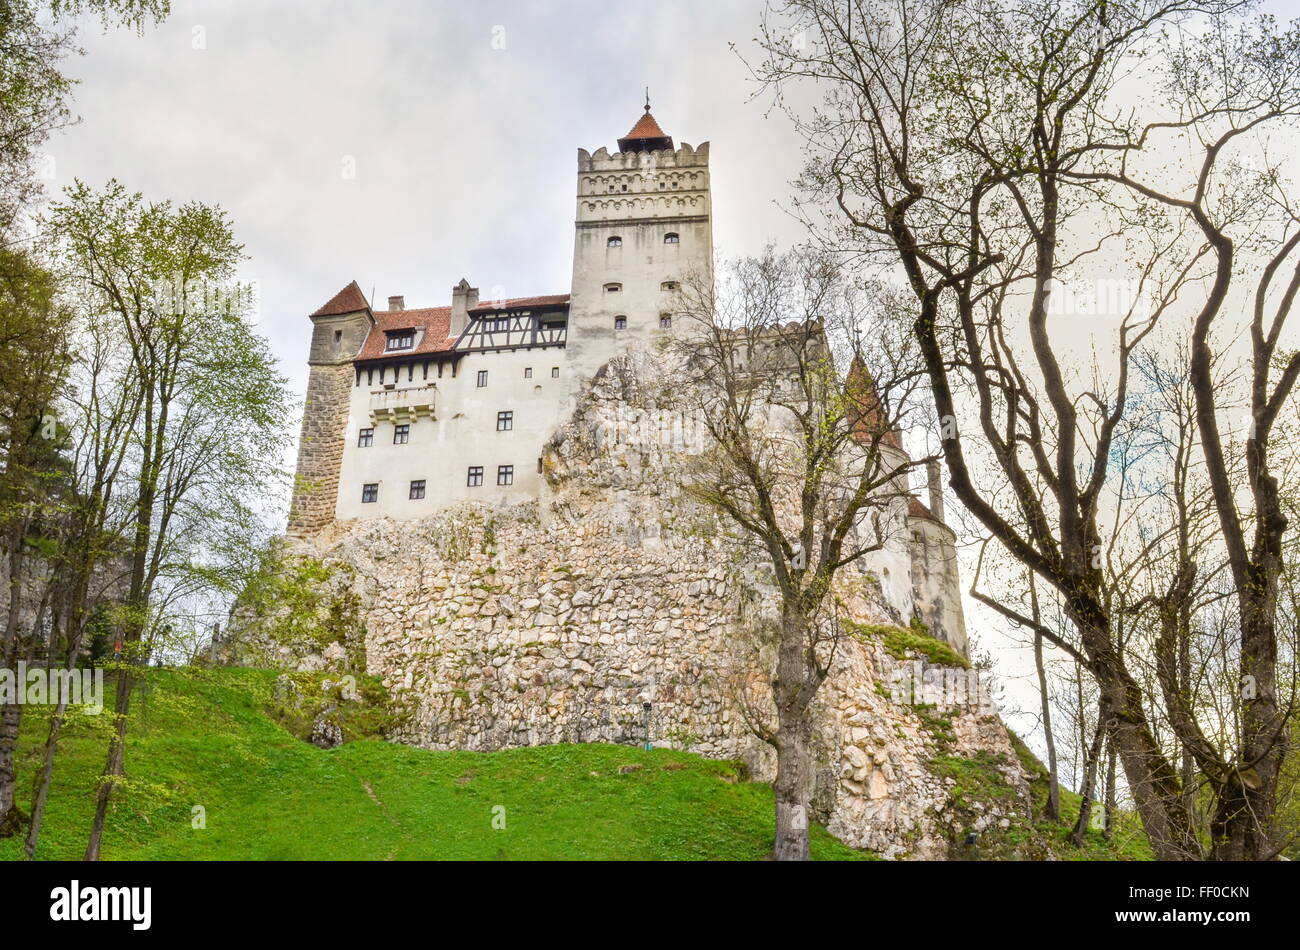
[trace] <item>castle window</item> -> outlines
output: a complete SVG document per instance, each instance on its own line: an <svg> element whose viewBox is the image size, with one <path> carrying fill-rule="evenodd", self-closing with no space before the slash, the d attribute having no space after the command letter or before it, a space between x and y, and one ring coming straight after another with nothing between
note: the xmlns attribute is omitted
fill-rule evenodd
<svg viewBox="0 0 1300 950"><path fill-rule="evenodd" d="M675 180L672 183L672 188L676 189L677 188L679 187L679 182Z"/></svg>
<svg viewBox="0 0 1300 950"><path fill-rule="evenodd" d="M372 503L377 502L378 494L378 483L368 483L363 485L362 499L362 503Z"/></svg>
<svg viewBox="0 0 1300 950"><path fill-rule="evenodd" d="M675 292L678 288L677 282L673 281L666 281L661 283L661 291L670 292Z"/></svg>
<svg viewBox="0 0 1300 950"><path fill-rule="evenodd" d="M498 467L497 478L497 482L498 486L513 485L513 465L503 465Z"/></svg>
<svg viewBox="0 0 1300 950"><path fill-rule="evenodd" d="M497 431L510 431L513 427L513 411L501 411L497 413Z"/></svg>
<svg viewBox="0 0 1300 950"><path fill-rule="evenodd" d="M616 316L614 319L614 330L619 331L626 329L627 325L627 320L626 316Z"/></svg>
<svg viewBox="0 0 1300 950"><path fill-rule="evenodd" d="M679 234L670 232L670 233L665 234L664 241L665 244L676 244L680 242Z"/></svg>
<svg viewBox="0 0 1300 950"><path fill-rule="evenodd" d="M362 428L359 432L358 447L371 447L373 444L374 428Z"/></svg>
<svg viewBox="0 0 1300 950"><path fill-rule="evenodd" d="M612 293L620 292L623 286L619 283L609 283L604 286L605 292Z"/></svg>
<svg viewBox="0 0 1300 950"><path fill-rule="evenodd" d="M420 500L425 498L426 494L426 480L413 480L410 482L409 495L409 499L414 500Z"/></svg>
<svg viewBox="0 0 1300 950"><path fill-rule="evenodd" d="M477 372L477 388L483 388L487 386L488 370L482 370Z"/></svg>
<svg viewBox="0 0 1300 950"><path fill-rule="evenodd" d="M524 371L524 378L529 379L533 377L533 371L531 367L526 367Z"/></svg>
<svg viewBox="0 0 1300 950"><path fill-rule="evenodd" d="M414 343L414 329L405 329L397 331L389 331L387 335L387 350L391 351L396 350L408 349L412 347Z"/></svg>
<svg viewBox="0 0 1300 950"><path fill-rule="evenodd" d="M401 424L394 427L394 433L393 444L406 444L409 442L410 424Z"/></svg>
<svg viewBox="0 0 1300 950"><path fill-rule="evenodd" d="M539 457L537 460L537 471L539 474L543 473L543 458Z"/></svg>
<svg viewBox="0 0 1300 950"><path fill-rule="evenodd" d="M467 487L477 487L483 485L483 468L480 466L471 466L468 468L467 481Z"/></svg>
<svg viewBox="0 0 1300 950"><path fill-rule="evenodd" d="M672 318L670 314L665 313L660 315L659 320L659 325L661 329L670 329L672 325Z"/></svg>
<svg viewBox="0 0 1300 950"><path fill-rule="evenodd" d="M551 374L552 378L558 378L560 374L559 371L559 367L552 367Z"/></svg>
<svg viewBox="0 0 1300 950"><path fill-rule="evenodd" d="M607 245L609 247L622 247L622 238L618 236L612 236L608 238Z"/></svg>
<svg viewBox="0 0 1300 950"><path fill-rule="evenodd" d="M626 184L622 184L621 189L622 193L627 191L627 186Z"/></svg>
<svg viewBox="0 0 1300 950"><path fill-rule="evenodd" d="M334 342L336 346L340 344L342 339L342 330L334 330Z"/></svg>

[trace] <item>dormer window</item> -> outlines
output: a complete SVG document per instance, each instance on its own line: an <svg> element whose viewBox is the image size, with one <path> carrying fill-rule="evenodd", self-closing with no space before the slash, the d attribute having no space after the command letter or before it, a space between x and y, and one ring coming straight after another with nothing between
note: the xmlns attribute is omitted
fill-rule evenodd
<svg viewBox="0 0 1300 950"><path fill-rule="evenodd" d="M494 317L483 321L484 330L491 333L508 331L510 320L508 317Z"/></svg>
<svg viewBox="0 0 1300 950"><path fill-rule="evenodd" d="M623 286L619 283L610 283L603 286L606 293L614 293L621 292Z"/></svg>
<svg viewBox="0 0 1300 950"><path fill-rule="evenodd" d="M619 236L610 236L607 241L607 247L622 247L622 238Z"/></svg>
<svg viewBox="0 0 1300 950"><path fill-rule="evenodd" d="M664 235L664 244L678 244L680 240L678 233L670 232Z"/></svg>
<svg viewBox="0 0 1300 950"><path fill-rule="evenodd" d="M386 349L390 351L409 349L413 347L414 343L414 329L402 329L404 330L388 331Z"/></svg>

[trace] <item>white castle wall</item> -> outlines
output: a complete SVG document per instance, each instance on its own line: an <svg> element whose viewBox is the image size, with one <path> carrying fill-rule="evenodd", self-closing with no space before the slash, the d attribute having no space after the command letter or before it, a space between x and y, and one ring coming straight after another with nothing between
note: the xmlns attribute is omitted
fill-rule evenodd
<svg viewBox="0 0 1300 950"><path fill-rule="evenodd" d="M570 393L577 394L582 380L589 378L610 358L634 345L651 346L661 334L660 315L673 313L674 292L662 288L666 282L680 282L692 272L707 272L712 265L711 197L708 165L709 147L706 142L697 148L684 144L677 150L609 154L603 147L592 154L578 150L578 188L568 342L569 356L574 372ZM627 316L627 329L615 330L615 317ZM664 243L668 234L678 234L677 243ZM614 236L622 239L620 247L608 246ZM621 284L619 292L607 291L608 284ZM681 332L680 318L669 332Z"/></svg>
<svg viewBox="0 0 1300 950"><path fill-rule="evenodd" d="M411 381L403 369L393 390L383 389L376 369L372 384L363 368L359 384L353 385L348 410L336 517L341 520L366 517L419 518L464 499L502 505L537 498L542 483L537 468L543 444L560 423L560 407L570 374L564 349L551 347L469 354L460 360L453 378L451 364L446 365L440 378L432 365L427 382L418 365ZM410 424L408 444L393 444L395 422L381 409L378 420L371 406L375 399L383 405L430 402L433 412L399 419ZM499 465L514 465L514 484L505 488L496 484ZM483 486L467 486L467 470L470 465L483 467ZM410 500L409 482L419 479L426 480L426 498ZM361 491L366 483L379 484L378 502L363 504ZM497 431L497 412L513 411L513 429ZM361 448L358 443L360 429L374 426L373 445ZM478 371L488 371L487 386L477 387ZM559 378L552 377L553 368L559 368ZM392 383L392 369L385 377Z"/></svg>

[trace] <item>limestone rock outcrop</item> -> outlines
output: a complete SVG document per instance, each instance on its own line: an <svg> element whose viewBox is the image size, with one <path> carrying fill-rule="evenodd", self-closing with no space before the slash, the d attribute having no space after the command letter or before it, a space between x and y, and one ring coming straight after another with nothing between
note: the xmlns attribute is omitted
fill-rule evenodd
<svg viewBox="0 0 1300 950"><path fill-rule="evenodd" d="M295 553L348 568L331 576L363 617L365 671L379 676L408 711L396 739L426 748L484 750L563 742L651 743L744 762L757 780L773 778L775 755L755 731L769 715L777 593L762 554L682 490L681 470L700 439L691 412L659 408L617 367L598 376L570 422L552 438L543 462L550 491L538 502L505 509L467 504L418 521L377 520L334 524L293 544ZM898 687L918 680L920 659L896 656L872 628L898 622L872 569L845 571L835 595L854 624L836 646L832 670L817 699L815 816L844 842L890 857L944 858L962 836L1023 817L1029 808L1027 778L996 711L969 696L957 703ZM334 667L359 653L355 644L335 644L305 656L285 646L262 645L275 660L306 669ZM1003 794L974 803L955 793L955 770L981 766Z"/></svg>

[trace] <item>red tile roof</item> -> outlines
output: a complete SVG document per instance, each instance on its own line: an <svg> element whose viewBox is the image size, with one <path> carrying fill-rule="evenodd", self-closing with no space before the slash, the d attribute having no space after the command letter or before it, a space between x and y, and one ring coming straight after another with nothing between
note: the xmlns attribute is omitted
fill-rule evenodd
<svg viewBox="0 0 1300 950"><path fill-rule="evenodd" d="M869 444L877 433L881 442L903 451L901 436L894 428L883 431L886 423L873 378L861 358L855 357L851 365L846 381L846 394L853 404L849 416L853 439L860 444Z"/></svg>
<svg viewBox="0 0 1300 950"><path fill-rule="evenodd" d="M640 117L626 136L618 139L618 146L621 152L673 149L673 139L664 132L649 111L649 107L647 103L645 114Z"/></svg>
<svg viewBox="0 0 1300 950"><path fill-rule="evenodd" d="M629 139L662 138L667 137L666 133L662 130L652 115L648 111L642 115L624 138Z"/></svg>
<svg viewBox="0 0 1300 950"><path fill-rule="evenodd" d="M930 520L939 521L930 510L930 509L914 496L909 496L908 511L909 516L925 518Z"/></svg>
<svg viewBox="0 0 1300 950"><path fill-rule="evenodd" d="M451 320L451 307L441 307L395 311L382 311L374 314L376 322L356 359L361 361L400 356L417 356L449 351L454 346L455 338L449 336ZM414 348L390 352L386 350L388 331L413 329L425 331Z"/></svg>
<svg viewBox="0 0 1300 950"><path fill-rule="evenodd" d="M514 298L498 301L485 300L480 302L470 309L470 313L490 312L511 309L524 309L549 307L569 304L570 294L558 294L520 298Z"/></svg>
<svg viewBox="0 0 1300 950"><path fill-rule="evenodd" d="M368 309L369 305L355 279L346 286L310 316L325 316L346 314Z"/></svg>
<svg viewBox="0 0 1300 950"><path fill-rule="evenodd" d="M420 356L451 351L457 339L449 335L451 326L451 306L374 312L375 324L357 356L357 362L396 357ZM503 301L484 301L471 308L470 313L479 315L501 310L567 306L571 295L560 294L511 299ZM313 316L352 312L357 309L368 309L355 280ZM424 330L413 349L387 351L387 336L389 332L404 329ZM361 303L360 307L354 306L358 298Z"/></svg>

